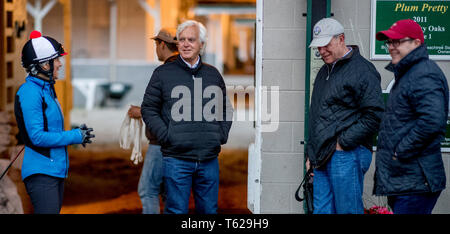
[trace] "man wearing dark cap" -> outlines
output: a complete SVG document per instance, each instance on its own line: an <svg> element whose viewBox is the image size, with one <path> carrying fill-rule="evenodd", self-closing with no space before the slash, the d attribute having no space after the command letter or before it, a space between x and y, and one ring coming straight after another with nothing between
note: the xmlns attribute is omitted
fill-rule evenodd
<svg viewBox="0 0 450 234"><path fill-rule="evenodd" d="M162 183L163 182L162 175L162 158L161 147L156 139L156 137L152 135L146 127L146 136L149 141L149 146L147 150L138 186L138 191L143 207L143 214L160 214L160 203L159 194L164 195L162 188L163 188ZM174 61L178 54L176 35L176 28L162 28L157 35L151 38L151 39L155 40L156 46L156 52L159 61L164 62L164 64ZM131 118L142 118L141 113L141 107L132 105L127 112Z"/></svg>
<svg viewBox="0 0 450 234"><path fill-rule="evenodd" d="M176 29L174 28L164 28L159 31L159 33L154 37L151 39L155 40L156 46L156 51L159 61L164 61L164 63L170 62L176 60L176 56L178 55L178 52L176 36Z"/></svg>
<svg viewBox="0 0 450 234"><path fill-rule="evenodd" d="M429 59L422 29L419 24L409 19L396 21L388 30L377 32L376 40L384 41L392 58L386 69L394 73L395 83L391 89L385 112L380 127L376 157L376 165L374 195L388 196L388 203L395 214L430 214L435 205L442 190L445 189L446 181L445 171L442 158L440 143L445 134L448 111L449 90L446 78L435 62Z"/></svg>

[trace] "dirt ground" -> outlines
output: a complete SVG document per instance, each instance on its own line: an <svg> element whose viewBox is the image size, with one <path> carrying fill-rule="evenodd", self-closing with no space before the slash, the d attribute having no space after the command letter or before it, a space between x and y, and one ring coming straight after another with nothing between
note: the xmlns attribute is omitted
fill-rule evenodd
<svg viewBox="0 0 450 234"><path fill-rule="evenodd" d="M69 147L70 166L68 179L66 179L63 206L61 212L63 214L140 214L142 211L142 206L137 191L137 187L142 167L142 163L135 165L130 161L131 150L123 150L117 145L90 145L85 148L74 146ZM251 212L247 209L247 150L235 150L223 149L219 156L220 174L219 196L218 213L227 214L246 214ZM190 213L194 213L194 206L192 197L191 195L190 209ZM146 148L143 148L143 155L145 155ZM28 208L24 207L27 213Z"/></svg>

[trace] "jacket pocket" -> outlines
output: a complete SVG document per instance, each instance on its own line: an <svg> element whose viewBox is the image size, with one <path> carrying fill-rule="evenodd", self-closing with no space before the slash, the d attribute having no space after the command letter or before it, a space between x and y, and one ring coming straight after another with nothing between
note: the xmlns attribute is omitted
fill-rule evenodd
<svg viewBox="0 0 450 234"><path fill-rule="evenodd" d="M166 138L162 140L164 141L160 143L164 144L162 145L169 146L171 143L171 137L172 121L169 121L169 125L168 123Z"/></svg>
<svg viewBox="0 0 450 234"><path fill-rule="evenodd" d="M221 145L221 141L223 140L223 131L218 123L212 122L198 122L192 121L190 122L180 122L172 123L169 134L169 139L171 146L181 150L188 150L200 148L213 148Z"/></svg>
<svg viewBox="0 0 450 234"><path fill-rule="evenodd" d="M223 126L219 125L221 136L220 140L221 144L225 144L227 141L227 137L223 128Z"/></svg>

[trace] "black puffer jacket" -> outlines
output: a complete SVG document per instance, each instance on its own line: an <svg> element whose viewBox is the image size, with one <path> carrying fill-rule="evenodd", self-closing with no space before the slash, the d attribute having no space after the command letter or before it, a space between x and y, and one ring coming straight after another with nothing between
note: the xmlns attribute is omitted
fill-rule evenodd
<svg viewBox="0 0 450 234"><path fill-rule="evenodd" d="M390 64L385 68L395 73L395 83L390 93L385 113L380 128L376 157L376 166L374 194L379 195L394 195L441 191L445 188L446 180L440 147L440 143L445 134L448 111L449 90L446 78L443 73L434 61L429 60L426 45L424 44L407 54L396 66Z"/></svg>
<svg viewBox="0 0 450 234"><path fill-rule="evenodd" d="M141 113L145 124L161 145L161 150L164 156L168 156L200 161L217 157L221 149L221 144L226 144L232 121L232 108L227 96L225 84L221 75L213 66L200 62L196 68L192 69L187 66L179 55L176 60L160 66L155 69L146 90L141 107ZM214 90L221 92L218 97ZM217 89L210 89L213 85ZM209 117L206 113L213 113Z"/></svg>
<svg viewBox="0 0 450 234"><path fill-rule="evenodd" d="M352 51L344 57L338 60L334 66L326 64L322 66L316 78L312 95L309 117L309 137L306 148L306 153L313 167L318 168L325 164L335 151L337 140L344 150L350 150L360 145L364 146L371 150L373 136L378 129L384 107L381 91L380 76L373 64L368 61L360 55L359 50L357 46L352 46Z"/></svg>
<svg viewBox="0 0 450 234"><path fill-rule="evenodd" d="M146 126L145 128L145 134L147 138L148 139L150 144L156 145L160 145L159 144L155 136L151 134L148 128ZM164 64L175 61L177 59L178 55L178 54L171 56L164 61Z"/></svg>

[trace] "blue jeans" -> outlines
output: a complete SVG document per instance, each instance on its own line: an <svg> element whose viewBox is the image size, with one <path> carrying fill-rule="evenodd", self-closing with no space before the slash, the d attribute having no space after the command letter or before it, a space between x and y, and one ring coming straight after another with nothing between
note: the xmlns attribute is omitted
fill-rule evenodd
<svg viewBox="0 0 450 234"><path fill-rule="evenodd" d="M164 182L165 189L167 193L167 197L165 205L164 213L171 214L188 214L191 187L193 192L195 204L195 211L199 214L216 214L218 205L219 175L219 166L217 156L216 158L203 161L198 161L184 160L172 157L164 157L163 160Z"/></svg>
<svg viewBox="0 0 450 234"><path fill-rule="evenodd" d="M142 213L145 214L160 214L160 204L159 193L164 197L162 182L163 184L162 167L162 161L163 157L161 151L161 146L157 145L149 144L149 146L145 156L144 163L139 181L138 188L138 193L140 197L143 208Z"/></svg>
<svg viewBox="0 0 450 234"><path fill-rule="evenodd" d="M30 197L33 207L35 214L59 214L62 206L64 190L64 179L51 176L43 174L34 174L25 178L24 182L27 192Z"/></svg>
<svg viewBox="0 0 450 234"><path fill-rule="evenodd" d="M367 148L360 146L350 151L335 151L330 160L323 167L314 170L313 186L314 206L313 214L364 214L364 207L362 199L363 191L364 175L369 168L372 160L372 154Z"/></svg>
<svg viewBox="0 0 450 234"><path fill-rule="evenodd" d="M392 209L394 214L431 214L432 211L440 195L441 191L433 193L425 193L408 195L388 196L388 204Z"/></svg>

